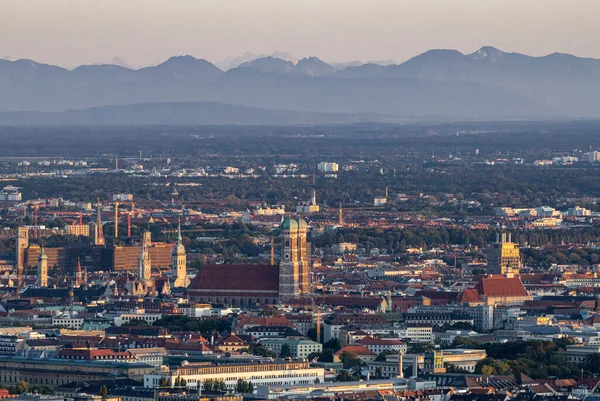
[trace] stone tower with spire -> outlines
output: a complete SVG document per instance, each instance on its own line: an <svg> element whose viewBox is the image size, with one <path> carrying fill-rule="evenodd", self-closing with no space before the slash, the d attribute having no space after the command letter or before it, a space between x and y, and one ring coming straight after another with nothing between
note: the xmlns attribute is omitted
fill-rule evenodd
<svg viewBox="0 0 600 401"><path fill-rule="evenodd" d="M172 252L172 273L175 278L173 286L176 288L186 288L189 284L189 280L187 276L187 264L186 253L185 248L182 242L181 227L179 223L178 228L178 238L177 243Z"/></svg>
<svg viewBox="0 0 600 401"><path fill-rule="evenodd" d="M140 256L138 260L138 280L142 283L148 287L151 285L151 262L149 254L149 248L151 240L150 232L148 231L144 233L142 246L140 250Z"/></svg>
<svg viewBox="0 0 600 401"><path fill-rule="evenodd" d="M78 288L82 286L83 284L83 275L81 267L80 259L78 258L77 262L76 277L76 287Z"/></svg>
<svg viewBox="0 0 600 401"><path fill-rule="evenodd" d="M48 258L45 252L44 247L42 247L41 252L38 258L38 285L41 287L48 287Z"/></svg>

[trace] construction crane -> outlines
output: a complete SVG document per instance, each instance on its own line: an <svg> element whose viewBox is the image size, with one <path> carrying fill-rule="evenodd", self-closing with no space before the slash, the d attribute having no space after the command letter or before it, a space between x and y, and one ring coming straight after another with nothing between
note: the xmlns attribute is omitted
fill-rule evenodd
<svg viewBox="0 0 600 401"><path fill-rule="evenodd" d="M221 232L225 230L221 228L216 228L208 229L200 228L198 229L187 229L181 230L182 234L184 232ZM164 229L166 230L161 230L161 233L171 234L175 234L179 231L176 229Z"/></svg>

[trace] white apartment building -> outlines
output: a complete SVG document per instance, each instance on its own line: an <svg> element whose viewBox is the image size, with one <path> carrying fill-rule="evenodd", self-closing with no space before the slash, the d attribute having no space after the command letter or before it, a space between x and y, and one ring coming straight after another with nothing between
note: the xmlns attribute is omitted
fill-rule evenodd
<svg viewBox="0 0 600 401"><path fill-rule="evenodd" d="M411 326L399 331L400 338L407 341L429 343L433 343L433 332L432 327L418 326Z"/></svg>
<svg viewBox="0 0 600 401"><path fill-rule="evenodd" d="M115 201L132 201L133 199L133 194L129 193L119 193L117 194L113 194L112 196L112 200Z"/></svg>
<svg viewBox="0 0 600 401"><path fill-rule="evenodd" d="M565 359L569 362L577 364L580 363L585 362L590 355L600 353L600 344L588 345L584 345L578 344L576 345L567 345L564 353Z"/></svg>
<svg viewBox="0 0 600 401"><path fill-rule="evenodd" d="M317 165L318 171L325 173L337 173L339 169L339 165L337 163L333 162L321 162Z"/></svg>
<svg viewBox="0 0 600 401"><path fill-rule="evenodd" d="M578 206L574 206L576 207L570 208L569 207L566 214L570 216L579 216L577 217L586 216L591 216L591 211L585 208Z"/></svg>
<svg viewBox="0 0 600 401"><path fill-rule="evenodd" d="M25 340L16 336L8 335L0 335L0 354L15 354L17 350L18 344Z"/></svg>
<svg viewBox="0 0 600 401"><path fill-rule="evenodd" d="M585 162L592 163L596 162L600 160L600 152L596 151L593 151L582 154L581 161Z"/></svg>
<svg viewBox="0 0 600 401"><path fill-rule="evenodd" d="M463 306L457 305L417 305L408 309L408 312L433 313L462 312L469 315L473 320L473 324L476 330L481 331L491 331L494 327L494 305Z"/></svg>
<svg viewBox="0 0 600 401"><path fill-rule="evenodd" d="M136 362L143 363L159 368L163 365L163 358L168 355L167 349L160 347L154 347L152 348L129 348L128 350L135 358Z"/></svg>
<svg viewBox="0 0 600 401"><path fill-rule="evenodd" d="M130 313L122 313L113 319L115 325L118 326L129 323L132 320L141 320L151 325L156 321L162 318L162 314L154 313L146 313L144 309L139 309L131 311Z"/></svg>
<svg viewBox="0 0 600 401"><path fill-rule="evenodd" d="M364 346L375 354L379 354L385 351L389 351L397 353L401 350L403 353L407 353L407 345L405 342L394 339L388 339L376 338L368 336L354 342Z"/></svg>
<svg viewBox="0 0 600 401"><path fill-rule="evenodd" d="M280 355L285 344L289 347L290 357L295 359L300 358L306 358L310 353L321 353L323 348L322 344L306 339L297 339L275 338L269 338L261 340L261 344L267 349L274 352L278 355Z"/></svg>
<svg viewBox="0 0 600 401"><path fill-rule="evenodd" d="M67 315L57 316L52 318L51 322L53 327L63 327L71 329L80 329L84 322L84 318L79 318Z"/></svg>
<svg viewBox="0 0 600 401"><path fill-rule="evenodd" d="M185 316L192 317L208 317L212 316L212 306L209 304L188 304L186 305L179 305L180 310Z"/></svg>

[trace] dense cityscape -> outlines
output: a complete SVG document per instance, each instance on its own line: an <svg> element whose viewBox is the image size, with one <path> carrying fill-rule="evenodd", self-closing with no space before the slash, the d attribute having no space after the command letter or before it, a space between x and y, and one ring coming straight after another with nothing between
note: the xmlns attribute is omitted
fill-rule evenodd
<svg viewBox="0 0 600 401"><path fill-rule="evenodd" d="M0 401L600 401L600 45L600 0L0 0Z"/></svg>
<svg viewBox="0 0 600 401"><path fill-rule="evenodd" d="M600 126L595 123L506 123L493 123L284 127L162 127L2 128L0 215L0 385L5 398L45 400L80 400L167 401L296 399L509 400L557 399L591 400L600 395L600 225L599 188L595 182L600 166ZM161 139L167 132L171 138L167 149Z"/></svg>

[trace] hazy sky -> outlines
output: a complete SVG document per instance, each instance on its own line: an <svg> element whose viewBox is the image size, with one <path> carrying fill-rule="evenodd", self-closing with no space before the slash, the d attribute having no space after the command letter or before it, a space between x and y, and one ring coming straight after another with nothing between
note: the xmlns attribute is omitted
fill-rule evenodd
<svg viewBox="0 0 600 401"><path fill-rule="evenodd" d="M117 56L136 66L154 64L174 55L187 54L217 62L231 55L249 50L256 53L270 53L276 50L288 52L297 57L314 55L328 61L372 60L392 59L399 62L432 48L451 48L469 53L487 44L504 50L540 55L556 52L566 52L581 56L600 58L600 0L0 0L0 58L30 58L37 61L68 66L107 61Z"/></svg>

